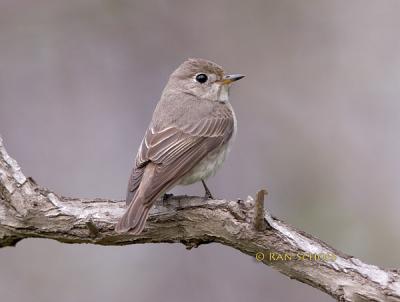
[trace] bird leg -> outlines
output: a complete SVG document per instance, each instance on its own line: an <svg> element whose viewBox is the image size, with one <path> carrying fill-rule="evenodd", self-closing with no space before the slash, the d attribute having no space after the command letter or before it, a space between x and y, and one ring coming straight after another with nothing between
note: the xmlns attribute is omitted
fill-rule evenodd
<svg viewBox="0 0 400 302"><path fill-rule="evenodd" d="M205 192L205 198L211 199L215 199L214 198L211 193L204 180L202 179L201 181L203 185Z"/></svg>

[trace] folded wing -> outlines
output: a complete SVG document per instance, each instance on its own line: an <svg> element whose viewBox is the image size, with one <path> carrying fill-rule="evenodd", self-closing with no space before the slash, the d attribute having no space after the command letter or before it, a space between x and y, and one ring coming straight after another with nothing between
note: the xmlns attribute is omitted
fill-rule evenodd
<svg viewBox="0 0 400 302"><path fill-rule="evenodd" d="M147 131L139 149L128 187L127 199L128 209L116 227L116 231L126 231L130 230L134 233L141 233L150 208L159 195L164 193L174 185L209 153L227 143L232 135L234 127L234 119L232 111L226 106L219 106L215 111L200 120L181 127L176 126L159 129L151 126Z"/></svg>

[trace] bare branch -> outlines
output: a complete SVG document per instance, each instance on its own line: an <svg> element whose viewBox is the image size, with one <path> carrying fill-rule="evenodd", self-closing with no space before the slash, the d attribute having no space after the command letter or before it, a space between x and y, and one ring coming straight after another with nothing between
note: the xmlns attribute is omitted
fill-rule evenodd
<svg viewBox="0 0 400 302"><path fill-rule="evenodd" d="M292 278L308 284L325 292L341 301L400 301L400 280L399 271L386 269L364 263L359 259L343 254L321 241L271 216L263 211L264 190L257 193L257 203L249 196L246 201L208 200L198 197L181 196L168 199L167 205L159 202L152 210L144 232L138 236L116 233L113 228L119 217L123 214L125 203L106 199L85 199L64 197L39 186L30 178L26 178L15 160L8 156L0 136L0 247L12 246L24 238L48 238L67 243L90 243L104 245L122 245L138 243L181 242L189 249L206 243L217 242L239 250L246 254Z"/></svg>

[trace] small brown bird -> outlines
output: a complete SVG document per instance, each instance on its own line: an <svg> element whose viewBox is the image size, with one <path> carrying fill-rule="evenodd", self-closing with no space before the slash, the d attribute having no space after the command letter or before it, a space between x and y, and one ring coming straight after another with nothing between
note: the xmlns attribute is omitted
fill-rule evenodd
<svg viewBox="0 0 400 302"><path fill-rule="evenodd" d="M151 122L140 145L129 181L126 202L129 207L116 226L116 232L129 232L133 234L140 234L144 227L149 211L156 199L176 185L187 185L198 181L202 181L208 198L212 197L204 181L210 176L215 174L216 170L222 165L236 132L236 120L234 112L229 100L229 88L231 83L245 77L239 74L226 75L220 66L210 61L202 59L189 59L183 63L172 73L153 114Z"/></svg>

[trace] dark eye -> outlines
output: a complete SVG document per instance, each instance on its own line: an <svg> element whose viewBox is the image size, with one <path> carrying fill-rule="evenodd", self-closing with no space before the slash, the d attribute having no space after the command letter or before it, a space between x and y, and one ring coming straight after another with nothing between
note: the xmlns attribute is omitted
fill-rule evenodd
<svg viewBox="0 0 400 302"><path fill-rule="evenodd" d="M203 73L199 74L196 76L196 81L198 81L200 83L205 83L208 79L207 75L205 74L201 74Z"/></svg>

